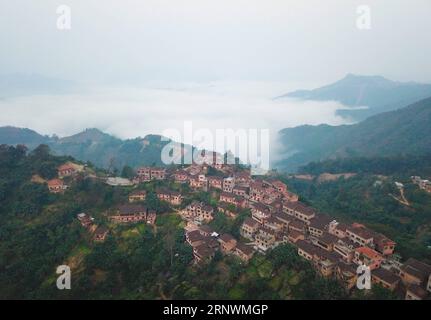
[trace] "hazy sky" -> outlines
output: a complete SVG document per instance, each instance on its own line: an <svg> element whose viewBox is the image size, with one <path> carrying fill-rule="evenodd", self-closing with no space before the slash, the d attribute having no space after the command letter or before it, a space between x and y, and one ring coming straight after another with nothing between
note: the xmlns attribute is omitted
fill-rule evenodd
<svg viewBox="0 0 431 320"><path fill-rule="evenodd" d="M176 128L181 129L184 121L192 121L195 128L217 129L222 128L267 128L274 132L282 128L306 124L348 124L350 119L342 119L336 115L336 110L344 106L334 102L304 102L288 100L274 101L273 97L301 88L311 88L335 81L350 73L369 75L382 75L393 80L431 82L431 18L431 0L425 0L191 0L45 0L41 1L19 0L0 0L0 74L36 74L84 83L86 90L65 94L43 90L43 95L10 96L0 101L0 124L32 128L44 134L70 135L86 128L95 127L122 138L143 136L149 133L161 134L165 129ZM57 7L67 4L71 9L71 29L66 31L57 29ZM359 5L368 5L371 13L370 29L362 30L357 27Z"/></svg>
<svg viewBox="0 0 431 320"><path fill-rule="evenodd" d="M236 80L267 81L310 82L324 83L336 80L348 73L379 74L395 80L412 80L431 83L431 40L431 1L425 0L245 0L66 0L58 1L0 0L0 73L36 73L68 79L89 81L99 83L136 83L143 80L176 81ZM72 8L72 28L68 31L58 31L56 25L57 18L56 9L63 3ZM359 30L356 25L358 5L369 5L371 12L371 30Z"/></svg>

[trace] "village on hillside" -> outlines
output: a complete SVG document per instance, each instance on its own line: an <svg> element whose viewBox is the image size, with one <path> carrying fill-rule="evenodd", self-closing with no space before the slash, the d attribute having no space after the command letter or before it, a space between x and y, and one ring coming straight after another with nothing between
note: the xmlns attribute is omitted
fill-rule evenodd
<svg viewBox="0 0 431 320"><path fill-rule="evenodd" d="M145 204L148 194L141 186L154 181L168 181L188 186L191 193L204 191L210 193L213 201L209 203L196 200L186 204L183 199L188 195L165 187L157 189L155 193L159 200L167 203L173 211L181 217L184 222L184 241L193 248L194 265L198 266L209 262L219 252L224 255L232 255L238 257L246 265L255 254L264 254L282 244L294 245L299 256L310 261L321 276L336 279L349 291L355 290L358 278L357 269L361 264L371 268L371 282L401 295L407 300L422 300L428 298L431 291L431 266L412 258L402 263L401 257L395 253L396 243L384 235L376 232L359 223L346 224L314 209L301 202L298 195L291 192L286 184L274 177L268 176L253 177L248 168L237 165L226 165L208 161L203 164L196 164L166 168L144 167L138 169L133 179L111 177L103 178L106 184L116 187L128 186L132 188L128 196L128 202L113 209L108 218L113 223L124 224L142 222L154 226L160 212L146 208ZM64 193L68 187L66 181L73 181L74 177L85 171L85 167L69 162L58 167L58 178L46 182L51 193ZM220 233L209 226L216 213L224 214L228 219L235 219L241 214L247 213L240 226L237 238L230 234ZM104 241L109 233L109 228L98 225L93 217L81 212L77 217L83 227L87 228L96 242ZM421 188L429 188L429 183L417 177L411 177ZM90 177L98 179L94 174Z"/></svg>

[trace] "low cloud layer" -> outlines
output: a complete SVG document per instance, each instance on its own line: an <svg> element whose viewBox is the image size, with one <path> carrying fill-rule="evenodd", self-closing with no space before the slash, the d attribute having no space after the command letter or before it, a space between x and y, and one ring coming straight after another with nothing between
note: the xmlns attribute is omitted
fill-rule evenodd
<svg viewBox="0 0 431 320"><path fill-rule="evenodd" d="M279 129L305 124L314 125L324 123L336 125L347 123L349 121L336 115L336 110L344 107L337 102L308 102L286 99L272 99L277 96L298 87L284 83L250 82L216 82L207 84L182 83L178 84L152 84L141 87L103 88L94 89L84 94L27 96L0 101L0 126L7 125L31 128L42 134L65 136L77 133L86 128L97 128L121 138L132 138L149 134L163 134L168 129L177 129L183 134L184 121L191 121L194 129L208 129L214 133L216 129L270 129L271 141L275 148L276 133ZM185 143L193 143L186 140Z"/></svg>

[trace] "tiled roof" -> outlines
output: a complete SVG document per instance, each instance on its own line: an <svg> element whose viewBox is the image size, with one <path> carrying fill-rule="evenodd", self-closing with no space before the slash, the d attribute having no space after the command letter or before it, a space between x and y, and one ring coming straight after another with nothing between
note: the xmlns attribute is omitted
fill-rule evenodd
<svg viewBox="0 0 431 320"><path fill-rule="evenodd" d="M123 205L118 208L120 215L132 215L137 214L144 213L147 211L146 207L145 207L141 205L134 205L130 204L132 205Z"/></svg>
<svg viewBox="0 0 431 320"><path fill-rule="evenodd" d="M204 238L198 230L194 230L187 233L187 237L190 242L200 241L204 239Z"/></svg>
<svg viewBox="0 0 431 320"><path fill-rule="evenodd" d="M330 223L332 219L329 216L320 214L318 215L317 215L313 218L310 220L310 224L309 227L315 228L317 229L324 230L329 223Z"/></svg>
<svg viewBox="0 0 431 320"><path fill-rule="evenodd" d="M426 290L425 290L421 287L415 284L412 284L408 286L407 290L412 293L416 296L422 298L422 299L426 298L428 294Z"/></svg>
<svg viewBox="0 0 431 320"><path fill-rule="evenodd" d="M144 190L137 190L133 191L130 195L132 196L139 195L146 195L146 191Z"/></svg>
<svg viewBox="0 0 431 320"><path fill-rule="evenodd" d="M227 243L225 242L236 241L236 239L232 236L229 234L222 234L219 238L221 241Z"/></svg>
<svg viewBox="0 0 431 320"><path fill-rule="evenodd" d="M373 238L373 233L369 230L364 227L348 227L347 230L355 234L364 239L369 239Z"/></svg>
<svg viewBox="0 0 431 320"><path fill-rule="evenodd" d="M400 280L400 279L398 276L391 272L387 270L382 268L379 268L372 271L372 276L377 278L385 282L390 284L394 284Z"/></svg>
<svg viewBox="0 0 431 320"><path fill-rule="evenodd" d="M424 281L430 276L431 272L431 266L424 263L413 258L410 258L403 265L400 269L405 272L413 275Z"/></svg>
<svg viewBox="0 0 431 320"><path fill-rule="evenodd" d="M253 248L242 243L238 242L236 248L238 250L247 255L251 255L253 252Z"/></svg>
<svg viewBox="0 0 431 320"><path fill-rule="evenodd" d="M249 217L248 217L244 220L243 224L247 225L251 227L256 227L258 224L258 222Z"/></svg>
<svg viewBox="0 0 431 320"><path fill-rule="evenodd" d="M47 182L48 186L59 186L63 185L63 181L59 179L54 179L50 180Z"/></svg>
<svg viewBox="0 0 431 320"><path fill-rule="evenodd" d="M355 251L360 253L368 257L369 258L375 259L376 258L381 258L381 255L376 251L368 247L360 247L355 250Z"/></svg>

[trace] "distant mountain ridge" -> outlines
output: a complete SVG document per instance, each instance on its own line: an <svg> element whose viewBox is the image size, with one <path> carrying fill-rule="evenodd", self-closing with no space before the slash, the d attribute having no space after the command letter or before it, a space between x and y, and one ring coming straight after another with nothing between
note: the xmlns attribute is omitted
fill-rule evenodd
<svg viewBox="0 0 431 320"><path fill-rule="evenodd" d="M413 82L402 82L392 81L380 76L368 76L349 74L342 79L334 83L312 90L298 90L279 97L277 98L297 98L305 100L328 101L337 101L349 107L368 107L368 109L361 108L346 110L337 110L339 115L351 118L358 121L379 113L395 110L431 96L431 84L424 84Z"/></svg>
<svg viewBox="0 0 431 320"><path fill-rule="evenodd" d="M364 121L354 125L332 126L327 125L311 126L307 125L280 130L280 141L283 147L282 153L289 155L275 165L283 171L294 171L299 167L313 161L347 157L358 157L389 156L404 154L412 154L416 155L430 153L431 149L431 98L428 98L401 109L384 113L371 117Z"/></svg>
<svg viewBox="0 0 431 320"><path fill-rule="evenodd" d="M161 158L161 149L172 140L164 139L158 135L148 135L143 138L128 139L123 140L105 133L95 128L87 129L82 132L71 136L60 138L54 136L50 137L41 135L35 131L25 128L9 127L0 127L0 144L9 144L11 145L22 144L26 145L29 149L33 149L40 144L47 144L56 155L69 155L81 161L89 161L98 166L106 168L113 166L120 168L126 165L137 167L143 165L163 165Z"/></svg>

